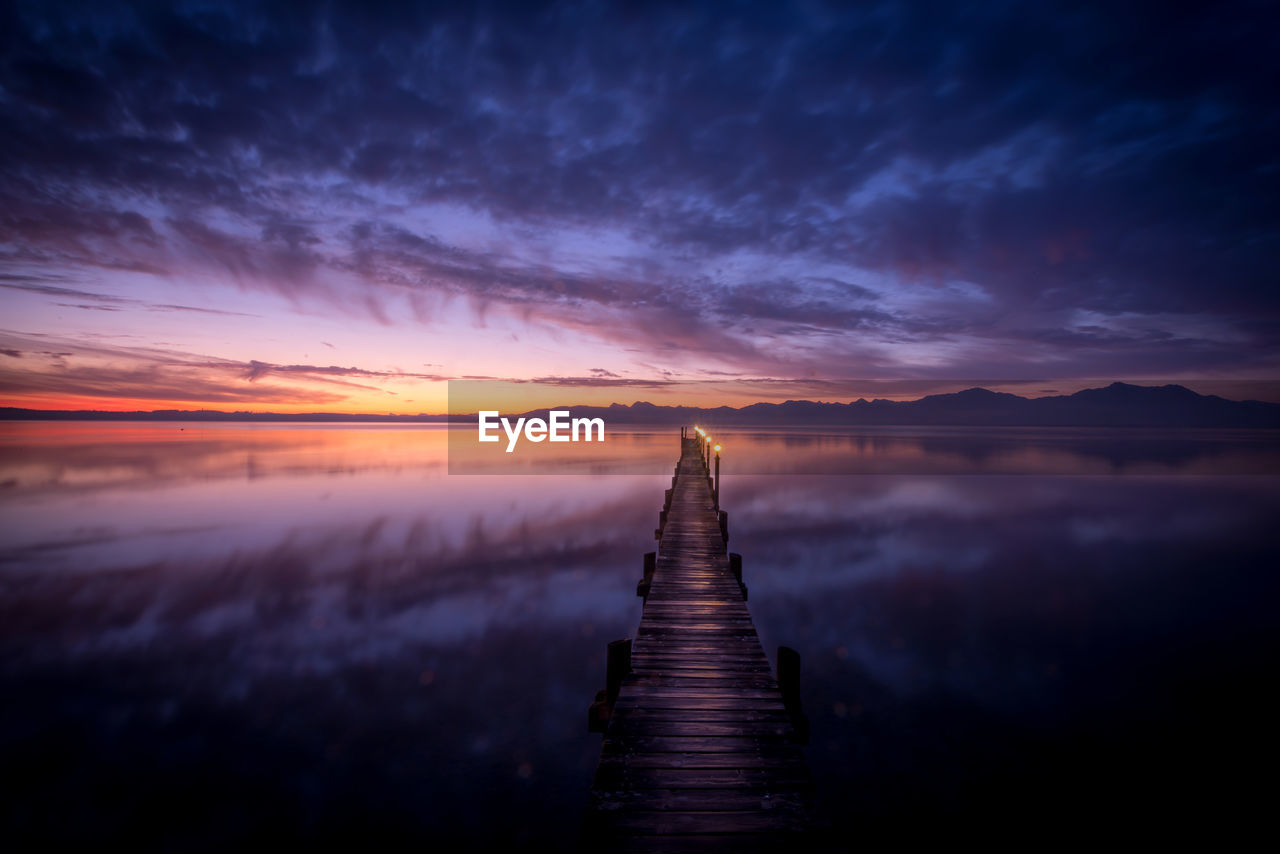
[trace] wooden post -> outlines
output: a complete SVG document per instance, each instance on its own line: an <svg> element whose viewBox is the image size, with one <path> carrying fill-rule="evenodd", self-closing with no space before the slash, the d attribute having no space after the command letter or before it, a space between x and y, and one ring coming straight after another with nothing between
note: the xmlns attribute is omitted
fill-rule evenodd
<svg viewBox="0 0 1280 854"><path fill-rule="evenodd" d="M718 510L720 503L720 453L716 450L715 457L715 467L713 492L714 500L714 505Z"/></svg>
<svg viewBox="0 0 1280 854"><path fill-rule="evenodd" d="M594 733L606 733L612 710L607 700L607 691L602 689L596 692L594 702L588 707L588 731Z"/></svg>
<svg viewBox="0 0 1280 854"><path fill-rule="evenodd" d="M588 707L588 728L589 732L605 733L612 716L613 707L616 703L623 678L631 671L631 648L632 642L630 638L611 642L607 646L606 681L607 688L596 692L594 702Z"/></svg>
<svg viewBox="0 0 1280 854"><path fill-rule="evenodd" d="M632 639L628 638L609 642L607 649L607 662L606 685L607 700L610 706L615 705L623 679L631 670L631 661Z"/></svg>
<svg viewBox="0 0 1280 854"><path fill-rule="evenodd" d="M730 569L737 582L742 583L742 555L737 553L730 553L729 557L730 565Z"/></svg>
<svg viewBox="0 0 1280 854"><path fill-rule="evenodd" d="M727 511L720 510L719 513L719 524L723 540L727 544L729 540L728 523L728 515Z"/></svg>
<svg viewBox="0 0 1280 854"><path fill-rule="evenodd" d="M642 578L637 585L637 596L647 599L651 587L653 575L656 567L656 553L651 552L644 554L643 574Z"/></svg>

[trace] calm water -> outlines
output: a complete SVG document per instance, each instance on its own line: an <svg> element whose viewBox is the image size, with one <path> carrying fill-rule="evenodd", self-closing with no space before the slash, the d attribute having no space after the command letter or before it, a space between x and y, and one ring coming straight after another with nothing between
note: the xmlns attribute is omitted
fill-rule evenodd
<svg viewBox="0 0 1280 854"><path fill-rule="evenodd" d="M187 849L273 836L332 843L346 836L574 843L601 739L586 732L586 707L604 680L604 643L632 633L641 612L634 590L678 445L675 429L616 434L611 449L559 476L449 476L447 431L439 426L90 424L0 424L0 758L9 790L0 808L7 833L92 842L116 836ZM1040 829L1089 826L1111 815L1138 826L1173 815L1246 817L1267 805L1237 775L1270 754L1268 690L1275 678L1279 481L1275 437L1266 434L891 430L855 434L797 430L728 433L722 501L751 592L750 606L770 656L779 643L800 649L820 805L834 828L910 835L945 826L1033 821Z"/></svg>

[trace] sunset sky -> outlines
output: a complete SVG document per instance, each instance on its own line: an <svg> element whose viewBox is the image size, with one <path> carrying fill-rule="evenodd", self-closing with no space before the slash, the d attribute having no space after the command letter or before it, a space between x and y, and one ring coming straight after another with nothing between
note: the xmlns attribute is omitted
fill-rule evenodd
<svg viewBox="0 0 1280 854"><path fill-rule="evenodd" d="M742 403L780 398L853 399L879 380L936 381L939 390L983 380L1028 380L1024 393L1074 390L1097 379L1264 379L1280 376L1280 65L1275 6L1214 4L1185 14L1166 4L880 4L841 9L820 4L461 4L409 10L394 4L159 4L4 4L0 13L0 405L44 408L443 412L448 379L489 377L534 381L564 400Z"/></svg>

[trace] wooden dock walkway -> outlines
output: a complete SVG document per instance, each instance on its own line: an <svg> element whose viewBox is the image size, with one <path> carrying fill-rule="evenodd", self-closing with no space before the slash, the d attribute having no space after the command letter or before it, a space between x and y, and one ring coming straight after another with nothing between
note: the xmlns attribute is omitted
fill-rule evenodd
<svg viewBox="0 0 1280 854"><path fill-rule="evenodd" d="M807 724L799 707L797 654L780 648L783 690L776 681L748 611L739 555L727 554L727 514L721 513L704 458L705 439L682 432L680 461L660 519L658 551L648 556L639 592L646 597L636 637L610 644L610 687L600 693L592 710L595 730L604 730L604 742L591 793L589 832L613 850L792 850L807 829L811 779L799 745L807 740Z"/></svg>

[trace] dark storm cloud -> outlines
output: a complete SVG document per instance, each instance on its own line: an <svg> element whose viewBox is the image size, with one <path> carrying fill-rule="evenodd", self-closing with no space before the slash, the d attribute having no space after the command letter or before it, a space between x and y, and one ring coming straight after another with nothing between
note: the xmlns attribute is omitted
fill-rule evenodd
<svg viewBox="0 0 1280 854"><path fill-rule="evenodd" d="M763 283L742 285L718 295L716 305L721 313L747 320L773 320L813 329L855 329L862 327L897 324L903 322L884 311L859 305L866 299L866 289L839 283L835 293L813 292L815 282L772 281Z"/></svg>
<svg viewBox="0 0 1280 854"><path fill-rule="evenodd" d="M292 296L322 290L316 271L337 270L362 276L376 317L380 288L408 291L419 320L431 316L430 294L460 295L607 334L628 348L656 321L672 328L666 344L716 352L749 368L768 362L754 336L842 335L844 356L859 353L858 336L929 341L960 331L987 342L961 358L967 367L1006 363L1028 337L1059 359L1083 345L1105 374L1133 367L1128 349L1174 370L1263 363L1274 354L1278 319L1274 271L1280 258L1280 119L1272 104L1280 83L1275 13L1261 3L1205 6L888 3L854 10L744 5L619 10L595 4L381 8L367 4L208 6L189 9L15 6L0 14L0 219L7 258L158 272L196 262L269 283ZM523 230L609 228L652 248L653 261L630 276L459 248L427 232L386 221L398 208L423 204L457 204ZM1152 323L1153 334L1074 328L1073 311L1105 316L1181 314L1211 319L1217 325L1190 333ZM720 258L745 250L765 258L804 258L815 271L761 274L745 283L715 272ZM985 300L904 306L894 292L956 282L970 283ZM884 277L874 285L824 281L831 265L846 265ZM338 209L366 212L340 221L300 213Z"/></svg>

